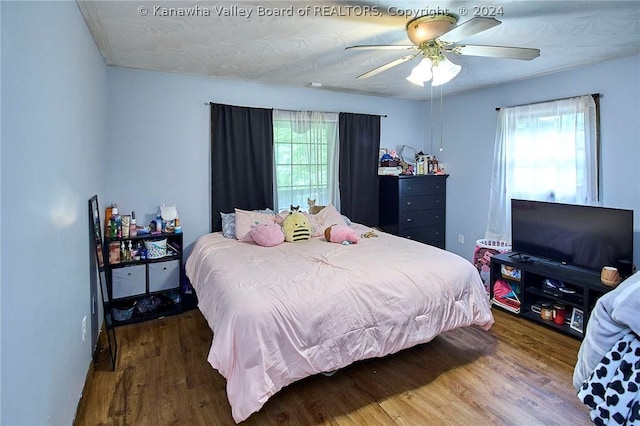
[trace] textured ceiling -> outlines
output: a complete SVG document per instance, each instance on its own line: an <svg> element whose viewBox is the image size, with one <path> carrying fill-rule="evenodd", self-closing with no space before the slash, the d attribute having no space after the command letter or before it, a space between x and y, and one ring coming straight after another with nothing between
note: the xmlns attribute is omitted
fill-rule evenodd
<svg viewBox="0 0 640 426"><path fill-rule="evenodd" d="M442 86L444 96L621 57L640 54L640 1L502 1L480 9L481 3L454 1L305 1L116 1L77 1L89 28L107 64L124 67L218 77L298 87L308 87L313 83L322 83L319 89L411 99L429 99L431 90L428 84L423 88L411 84L404 79L418 62L417 58L369 78L356 80L356 76L405 55L400 51L346 51L344 47L361 44L410 44L404 27L412 17L445 10L460 15L459 25L474 16L486 16L494 11L502 24L463 40L464 44L491 45L540 48L541 56L530 61L451 55L450 60L463 66L462 72L452 81Z"/></svg>

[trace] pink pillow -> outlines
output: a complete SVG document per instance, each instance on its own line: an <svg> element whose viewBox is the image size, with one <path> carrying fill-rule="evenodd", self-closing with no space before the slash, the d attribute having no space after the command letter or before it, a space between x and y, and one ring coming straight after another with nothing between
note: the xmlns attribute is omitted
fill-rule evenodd
<svg viewBox="0 0 640 426"><path fill-rule="evenodd" d="M250 233L253 228L257 225L262 224L275 223L275 216L271 214L262 213L254 211L248 211L235 208L236 238L241 241L252 241Z"/></svg>
<svg viewBox="0 0 640 426"><path fill-rule="evenodd" d="M317 226L320 231L320 235L323 235L325 229L333 225L347 225L346 221L332 204L329 204L319 212L314 215L316 220Z"/></svg>
<svg viewBox="0 0 640 426"><path fill-rule="evenodd" d="M264 223L256 226L251 230L250 235L254 242L260 246L271 247L276 246L284 242L285 238L285 235L280 225L273 223Z"/></svg>

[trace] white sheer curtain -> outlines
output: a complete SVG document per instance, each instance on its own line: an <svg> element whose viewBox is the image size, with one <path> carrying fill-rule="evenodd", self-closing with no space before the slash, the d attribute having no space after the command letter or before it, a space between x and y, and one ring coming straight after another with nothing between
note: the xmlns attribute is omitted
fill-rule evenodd
<svg viewBox="0 0 640 426"><path fill-rule="evenodd" d="M498 116L487 228L485 238L491 240L511 242L511 231L510 200L514 198L590 205L598 202L598 156L596 103L591 95L528 105L500 109Z"/></svg>
<svg viewBox="0 0 640 426"><path fill-rule="evenodd" d="M306 210L308 198L316 200L316 205L325 205L331 202L339 211L340 207L340 198L338 182L339 149L338 126L338 113L274 110L273 115L274 137L274 174L274 203L278 210L288 209L290 205L300 205L301 210Z"/></svg>

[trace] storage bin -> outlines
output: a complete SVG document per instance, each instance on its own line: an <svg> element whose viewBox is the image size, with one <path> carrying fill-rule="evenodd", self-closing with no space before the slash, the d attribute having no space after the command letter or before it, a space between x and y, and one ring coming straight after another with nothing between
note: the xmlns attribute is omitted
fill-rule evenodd
<svg viewBox="0 0 640 426"><path fill-rule="evenodd" d="M135 308L135 302L114 304L112 308L113 319L116 321L125 321L131 319Z"/></svg>
<svg viewBox="0 0 640 426"><path fill-rule="evenodd" d="M149 269L149 291L153 292L176 288L180 287L180 261L178 260L155 263L151 263L148 265Z"/></svg>
<svg viewBox="0 0 640 426"><path fill-rule="evenodd" d="M167 238L162 240L149 240L144 242L147 253L147 259L155 259L160 258L166 256L167 252Z"/></svg>
<svg viewBox="0 0 640 426"><path fill-rule="evenodd" d="M119 268L114 268L112 271L112 296L114 299L132 296L146 293L146 276L145 265L135 265Z"/></svg>

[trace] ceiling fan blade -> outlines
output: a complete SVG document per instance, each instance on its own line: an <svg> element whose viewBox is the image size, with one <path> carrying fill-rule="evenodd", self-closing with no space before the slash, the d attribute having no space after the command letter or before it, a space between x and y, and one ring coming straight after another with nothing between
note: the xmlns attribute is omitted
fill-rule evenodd
<svg viewBox="0 0 640 426"><path fill-rule="evenodd" d="M533 48L510 47L494 46L482 46L470 45L468 46L460 45L446 51L459 55L463 55L489 57L513 59L526 60L532 60L540 55L540 50Z"/></svg>
<svg viewBox="0 0 640 426"><path fill-rule="evenodd" d="M419 48L413 45L409 46L410 45L357 45L355 46L350 46L345 48L345 50L419 50Z"/></svg>
<svg viewBox="0 0 640 426"><path fill-rule="evenodd" d="M452 44L471 36L501 24L501 21L494 18L479 17L475 17L463 23L437 38L442 42L446 44Z"/></svg>
<svg viewBox="0 0 640 426"><path fill-rule="evenodd" d="M356 77L356 79L361 79L368 78L396 66L408 61L416 57L419 53L412 55L407 55L395 60L376 68L369 71Z"/></svg>

